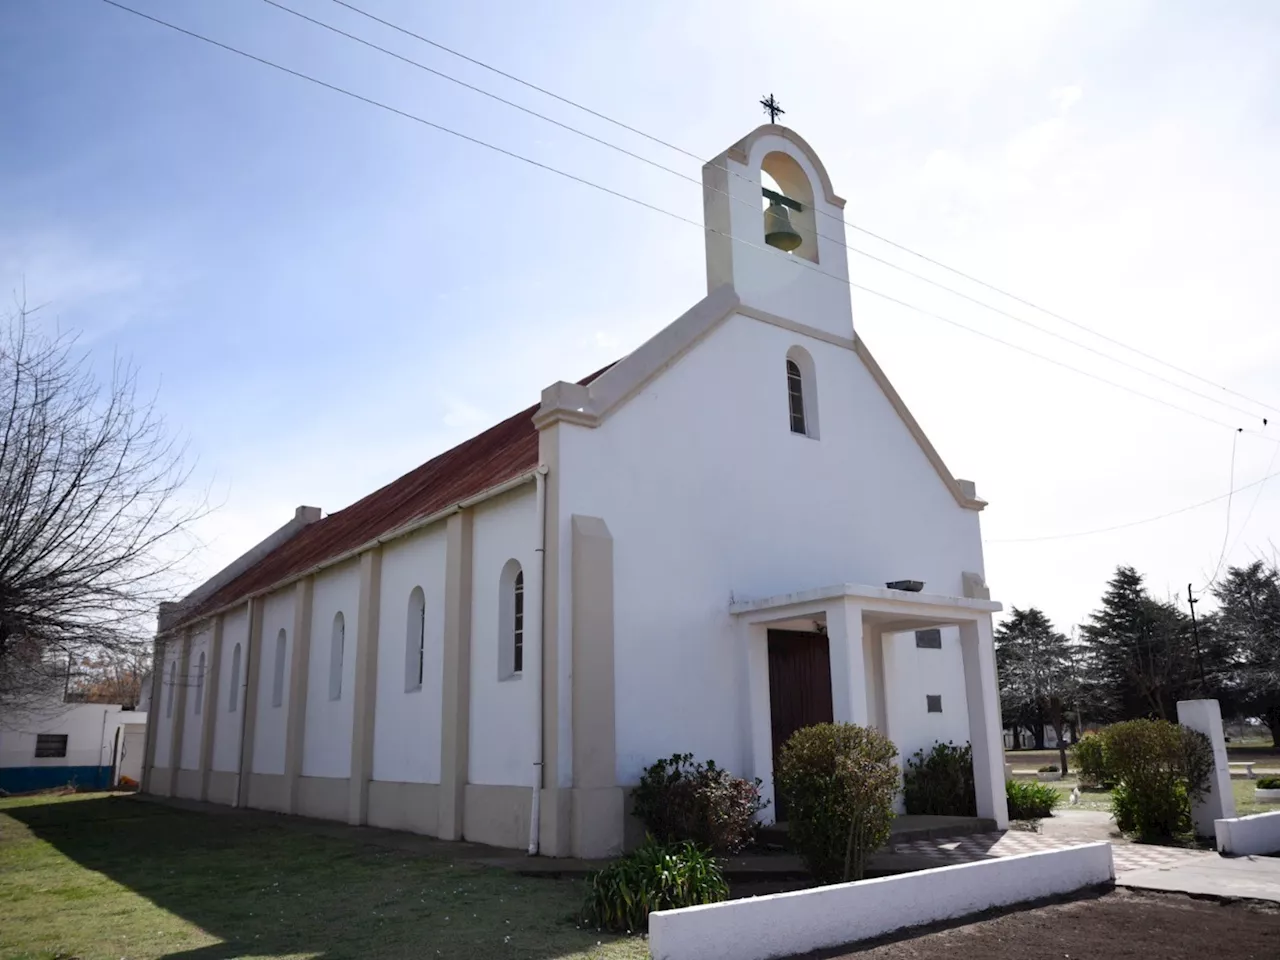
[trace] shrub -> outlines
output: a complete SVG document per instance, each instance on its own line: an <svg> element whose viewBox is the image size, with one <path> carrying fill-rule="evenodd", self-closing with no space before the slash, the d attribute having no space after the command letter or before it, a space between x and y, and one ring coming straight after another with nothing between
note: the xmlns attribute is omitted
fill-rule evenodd
<svg viewBox="0 0 1280 960"><path fill-rule="evenodd" d="M1112 786L1112 780L1107 771L1105 756L1105 738L1098 734L1088 734L1078 740L1071 748L1071 758L1082 786L1089 788L1108 787Z"/></svg>
<svg viewBox="0 0 1280 960"><path fill-rule="evenodd" d="M1019 820L1038 819L1052 815L1053 811L1062 801L1062 793L1049 785L1036 782L1021 782L1010 779L1006 783L1006 789L1009 815L1011 819Z"/></svg>
<svg viewBox="0 0 1280 960"><path fill-rule="evenodd" d="M1105 760L1108 773L1115 781L1112 797L1112 811L1120 830L1144 841L1157 841L1185 835L1192 831L1191 804L1206 791L1213 768L1212 750L1207 736L1167 721L1139 719L1115 724L1103 731Z"/></svg>
<svg viewBox="0 0 1280 960"><path fill-rule="evenodd" d="M653 764L644 771L633 793L633 813L660 842L671 843L688 840L717 852L736 853L752 841L757 824L756 815L765 805L759 794L760 780L750 781L734 777L711 760L705 764L694 762L692 754L677 754Z"/></svg>
<svg viewBox="0 0 1280 960"><path fill-rule="evenodd" d="M904 775L904 801L906 813L951 816L977 816L971 745L957 746L950 742L935 744L928 754L919 749L909 760Z"/></svg>
<svg viewBox="0 0 1280 960"><path fill-rule="evenodd" d="M1260 789L1271 790L1280 789L1280 777L1274 776L1260 777L1256 782L1256 788Z"/></svg>
<svg viewBox="0 0 1280 960"><path fill-rule="evenodd" d="M633 852L613 862L590 878L588 891L582 910L582 920L595 927L621 933L639 932L647 929L648 917L652 911L719 902L728 898L728 886L715 859L709 852L688 841L675 844L664 844L648 836L645 842Z"/></svg>
<svg viewBox="0 0 1280 960"><path fill-rule="evenodd" d="M855 725L823 723L804 728L793 734L780 751L775 780L788 805L789 839L819 884L863 879L868 856L887 842L894 816L893 803L899 787L899 772L894 761L898 750L881 732Z"/></svg>
<svg viewBox="0 0 1280 960"><path fill-rule="evenodd" d="M1038 773L1056 773L1060 770L1056 764L1050 764L1038 768Z"/></svg>

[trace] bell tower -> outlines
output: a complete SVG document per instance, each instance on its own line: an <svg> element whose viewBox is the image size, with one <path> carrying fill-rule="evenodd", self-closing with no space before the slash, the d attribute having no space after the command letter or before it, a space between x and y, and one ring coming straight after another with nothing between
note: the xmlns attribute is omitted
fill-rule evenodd
<svg viewBox="0 0 1280 960"><path fill-rule="evenodd" d="M745 304L844 337L851 337L853 328L843 213L845 201L835 194L825 168L811 147L797 133L773 121L757 128L703 167L708 292L729 283ZM781 110L771 96L762 103L774 121ZM765 174L775 187L765 184Z"/></svg>

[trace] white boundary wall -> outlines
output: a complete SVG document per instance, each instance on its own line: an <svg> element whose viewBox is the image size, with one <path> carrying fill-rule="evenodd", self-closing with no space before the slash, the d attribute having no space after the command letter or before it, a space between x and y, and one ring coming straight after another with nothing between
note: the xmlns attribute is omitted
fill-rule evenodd
<svg viewBox="0 0 1280 960"><path fill-rule="evenodd" d="M1098 843L931 869L901 875L650 914L649 949L654 960L766 960L868 939L902 929L1115 882L1111 844Z"/></svg>
<svg viewBox="0 0 1280 960"><path fill-rule="evenodd" d="M1270 812L1235 818L1217 819L1214 823L1217 849L1220 854L1242 856L1280 853L1280 811Z"/></svg>

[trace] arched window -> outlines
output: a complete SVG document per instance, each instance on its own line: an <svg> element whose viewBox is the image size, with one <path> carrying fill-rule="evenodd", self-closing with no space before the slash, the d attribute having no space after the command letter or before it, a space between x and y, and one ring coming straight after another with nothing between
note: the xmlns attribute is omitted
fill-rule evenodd
<svg viewBox="0 0 1280 960"><path fill-rule="evenodd" d="M342 612L337 612L334 618L332 630L329 683L329 700L334 701L341 699L345 633L345 622Z"/></svg>
<svg viewBox="0 0 1280 960"><path fill-rule="evenodd" d="M231 666L228 708L229 712L234 712L238 709L241 668L241 646L238 642L234 647L231 660Z"/></svg>
<svg viewBox="0 0 1280 960"><path fill-rule="evenodd" d="M423 684L425 660L425 597L422 588L416 586L411 592L408 603L405 652L405 691L409 692L421 689Z"/></svg>
<svg viewBox="0 0 1280 960"><path fill-rule="evenodd" d="M201 652L199 656L195 682L194 714L198 716L202 713L204 690L204 679L206 660L205 652Z"/></svg>
<svg viewBox="0 0 1280 960"><path fill-rule="evenodd" d="M523 667L524 613L524 581L522 569L518 561L511 559L503 568L500 580L499 615L499 680L505 680L520 676Z"/></svg>
<svg viewBox="0 0 1280 960"><path fill-rule="evenodd" d="M287 637L285 629L281 628L277 634L274 653L274 665L272 695L272 707L281 707L283 703L286 671Z"/></svg>
<svg viewBox="0 0 1280 960"><path fill-rule="evenodd" d="M786 376L790 429L792 433L816 439L818 435L818 419L816 377L812 357L803 347L793 346L786 354Z"/></svg>
<svg viewBox="0 0 1280 960"><path fill-rule="evenodd" d="M167 719L172 716L174 701L174 693L176 685L176 662L170 662L168 674L168 686L165 715Z"/></svg>

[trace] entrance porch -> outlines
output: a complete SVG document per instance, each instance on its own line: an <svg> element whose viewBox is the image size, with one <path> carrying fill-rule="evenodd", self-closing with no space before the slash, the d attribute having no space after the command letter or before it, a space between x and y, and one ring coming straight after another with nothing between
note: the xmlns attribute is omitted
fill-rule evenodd
<svg viewBox="0 0 1280 960"><path fill-rule="evenodd" d="M749 774L762 780L762 794L774 803L773 766L775 739L796 724L824 719L875 727L894 741L889 705L895 696L885 670L885 641L894 634L936 627L957 627L959 632L978 817L994 822L997 829L1007 829L1008 818L1004 782L1003 742L991 620L991 614L1002 609L999 603L984 599L925 594L862 585L846 584L761 599L734 602L729 609L740 625L746 655L752 768ZM792 670L804 688L798 694L793 683L781 690L777 679L780 669ZM829 663L830 685L829 702L819 676L824 657ZM766 819L772 820L776 804L766 810ZM793 649L784 646L790 638L799 642Z"/></svg>

